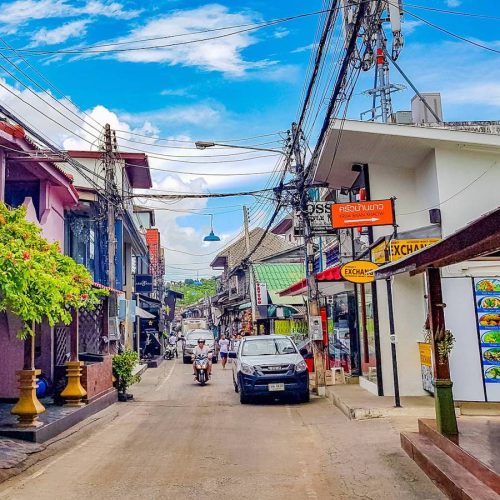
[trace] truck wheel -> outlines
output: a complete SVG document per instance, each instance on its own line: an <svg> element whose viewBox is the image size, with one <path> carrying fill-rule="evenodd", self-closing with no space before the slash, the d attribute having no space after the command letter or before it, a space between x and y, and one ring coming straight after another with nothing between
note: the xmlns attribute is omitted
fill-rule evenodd
<svg viewBox="0 0 500 500"><path fill-rule="evenodd" d="M310 400L310 394L309 390L306 390L306 391L302 393L299 399L300 402L303 403L308 403Z"/></svg>
<svg viewBox="0 0 500 500"><path fill-rule="evenodd" d="M250 397L244 393L244 392L240 387L239 389L240 403L242 404L246 404L250 403Z"/></svg>

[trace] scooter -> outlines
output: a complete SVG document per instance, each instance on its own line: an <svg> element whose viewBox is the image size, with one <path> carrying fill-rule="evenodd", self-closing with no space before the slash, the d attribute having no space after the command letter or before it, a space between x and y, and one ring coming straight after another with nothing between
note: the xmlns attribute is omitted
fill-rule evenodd
<svg viewBox="0 0 500 500"><path fill-rule="evenodd" d="M195 359L194 367L195 369L196 379L200 385L204 386L208 380L209 357L205 356L198 355Z"/></svg>
<svg viewBox="0 0 500 500"><path fill-rule="evenodd" d="M164 359L169 360L174 358L175 357L173 356L178 357L177 345L169 344L165 345Z"/></svg>

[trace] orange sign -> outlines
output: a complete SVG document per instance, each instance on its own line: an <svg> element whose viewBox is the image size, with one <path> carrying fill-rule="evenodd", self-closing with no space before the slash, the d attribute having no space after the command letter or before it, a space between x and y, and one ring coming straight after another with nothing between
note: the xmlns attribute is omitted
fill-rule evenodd
<svg viewBox="0 0 500 500"><path fill-rule="evenodd" d="M338 203L332 204L332 226L336 229L342 228L357 227L392 225L394 224L393 206L392 199L384 200L364 201L348 203Z"/></svg>
<svg viewBox="0 0 500 500"><path fill-rule="evenodd" d="M343 265L340 270L342 277L346 280L355 283L369 283L374 281L375 277L374 272L379 266L370 261L357 260L349 262Z"/></svg>

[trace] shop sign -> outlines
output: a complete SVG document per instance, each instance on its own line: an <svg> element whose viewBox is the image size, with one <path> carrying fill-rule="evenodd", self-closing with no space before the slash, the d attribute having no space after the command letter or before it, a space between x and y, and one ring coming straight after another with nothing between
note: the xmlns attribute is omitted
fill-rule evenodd
<svg viewBox="0 0 500 500"><path fill-rule="evenodd" d="M374 271L380 266L370 261L358 260L360 261L352 261L347 263L342 266L340 270L342 277L346 280L350 282L357 283L369 283L374 281L375 279Z"/></svg>
<svg viewBox="0 0 500 500"><path fill-rule="evenodd" d="M375 226L394 225L393 199L382 200L364 201L345 203L336 203L332 205L331 215L333 228L338 229L342 228Z"/></svg>
<svg viewBox="0 0 500 500"><path fill-rule="evenodd" d="M311 227L312 234L315 236L336 234L336 230L332 226L331 214L332 214L331 208L333 204L332 202L313 202L311 201L307 203L307 211ZM303 236L304 232L304 228L301 215L299 211L295 211L294 214L294 236Z"/></svg>
<svg viewBox="0 0 500 500"><path fill-rule="evenodd" d="M413 253L440 241L440 238L428 238L426 239L415 239L395 240L391 240L391 242L383 242L372 249L372 261L377 264L382 264L386 263L386 252L390 262L396 261Z"/></svg>
<svg viewBox="0 0 500 500"><path fill-rule="evenodd" d="M153 276L149 274L135 274L135 293L151 293L153 290Z"/></svg>
<svg viewBox="0 0 500 500"><path fill-rule="evenodd" d="M256 305L259 306L267 306L268 304L268 298L267 287L266 283L257 283L256 286Z"/></svg>
<svg viewBox="0 0 500 500"><path fill-rule="evenodd" d="M322 320L321 316L310 316L309 319L309 333L312 340L323 340Z"/></svg>
<svg viewBox="0 0 500 500"><path fill-rule="evenodd" d="M500 279L492 277L490 278L474 278L474 292L477 324L480 342L483 377L486 387L488 397L491 401L496 400L500 391L494 390L490 384L500 384Z"/></svg>

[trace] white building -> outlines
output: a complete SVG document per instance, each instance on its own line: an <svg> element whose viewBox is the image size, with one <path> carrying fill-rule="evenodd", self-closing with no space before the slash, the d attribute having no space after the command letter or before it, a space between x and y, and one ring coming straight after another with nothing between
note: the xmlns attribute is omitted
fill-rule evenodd
<svg viewBox="0 0 500 500"><path fill-rule="evenodd" d="M395 211L399 239L446 237L476 218L500 206L500 135L451 129L446 127L401 125L346 120L333 123L328 133L320 158L315 181L327 181L330 188L346 188L355 193L363 189L367 199L377 200L395 197ZM450 360L455 400L484 401L487 393L489 401L500 401L500 384L485 384L483 379L482 352L479 341L478 317L473 292L473 277L500 277L500 266L494 263L469 261L461 265L443 269L443 288L447 328L453 332L456 342ZM424 341L423 331L426 314L423 276L398 275L394 277L393 288L400 395L424 395L418 342ZM363 364L362 386L372 391L385 394L393 394L393 382L386 282L379 282L365 288L365 303L371 362ZM368 246L382 237L389 237L393 230L392 226L373 227L372 235L354 234L355 239L365 245L366 253L362 258L369 256ZM361 322L361 300L357 300L359 317ZM358 299L361 290L357 284ZM378 352L379 363L374 362Z"/></svg>

